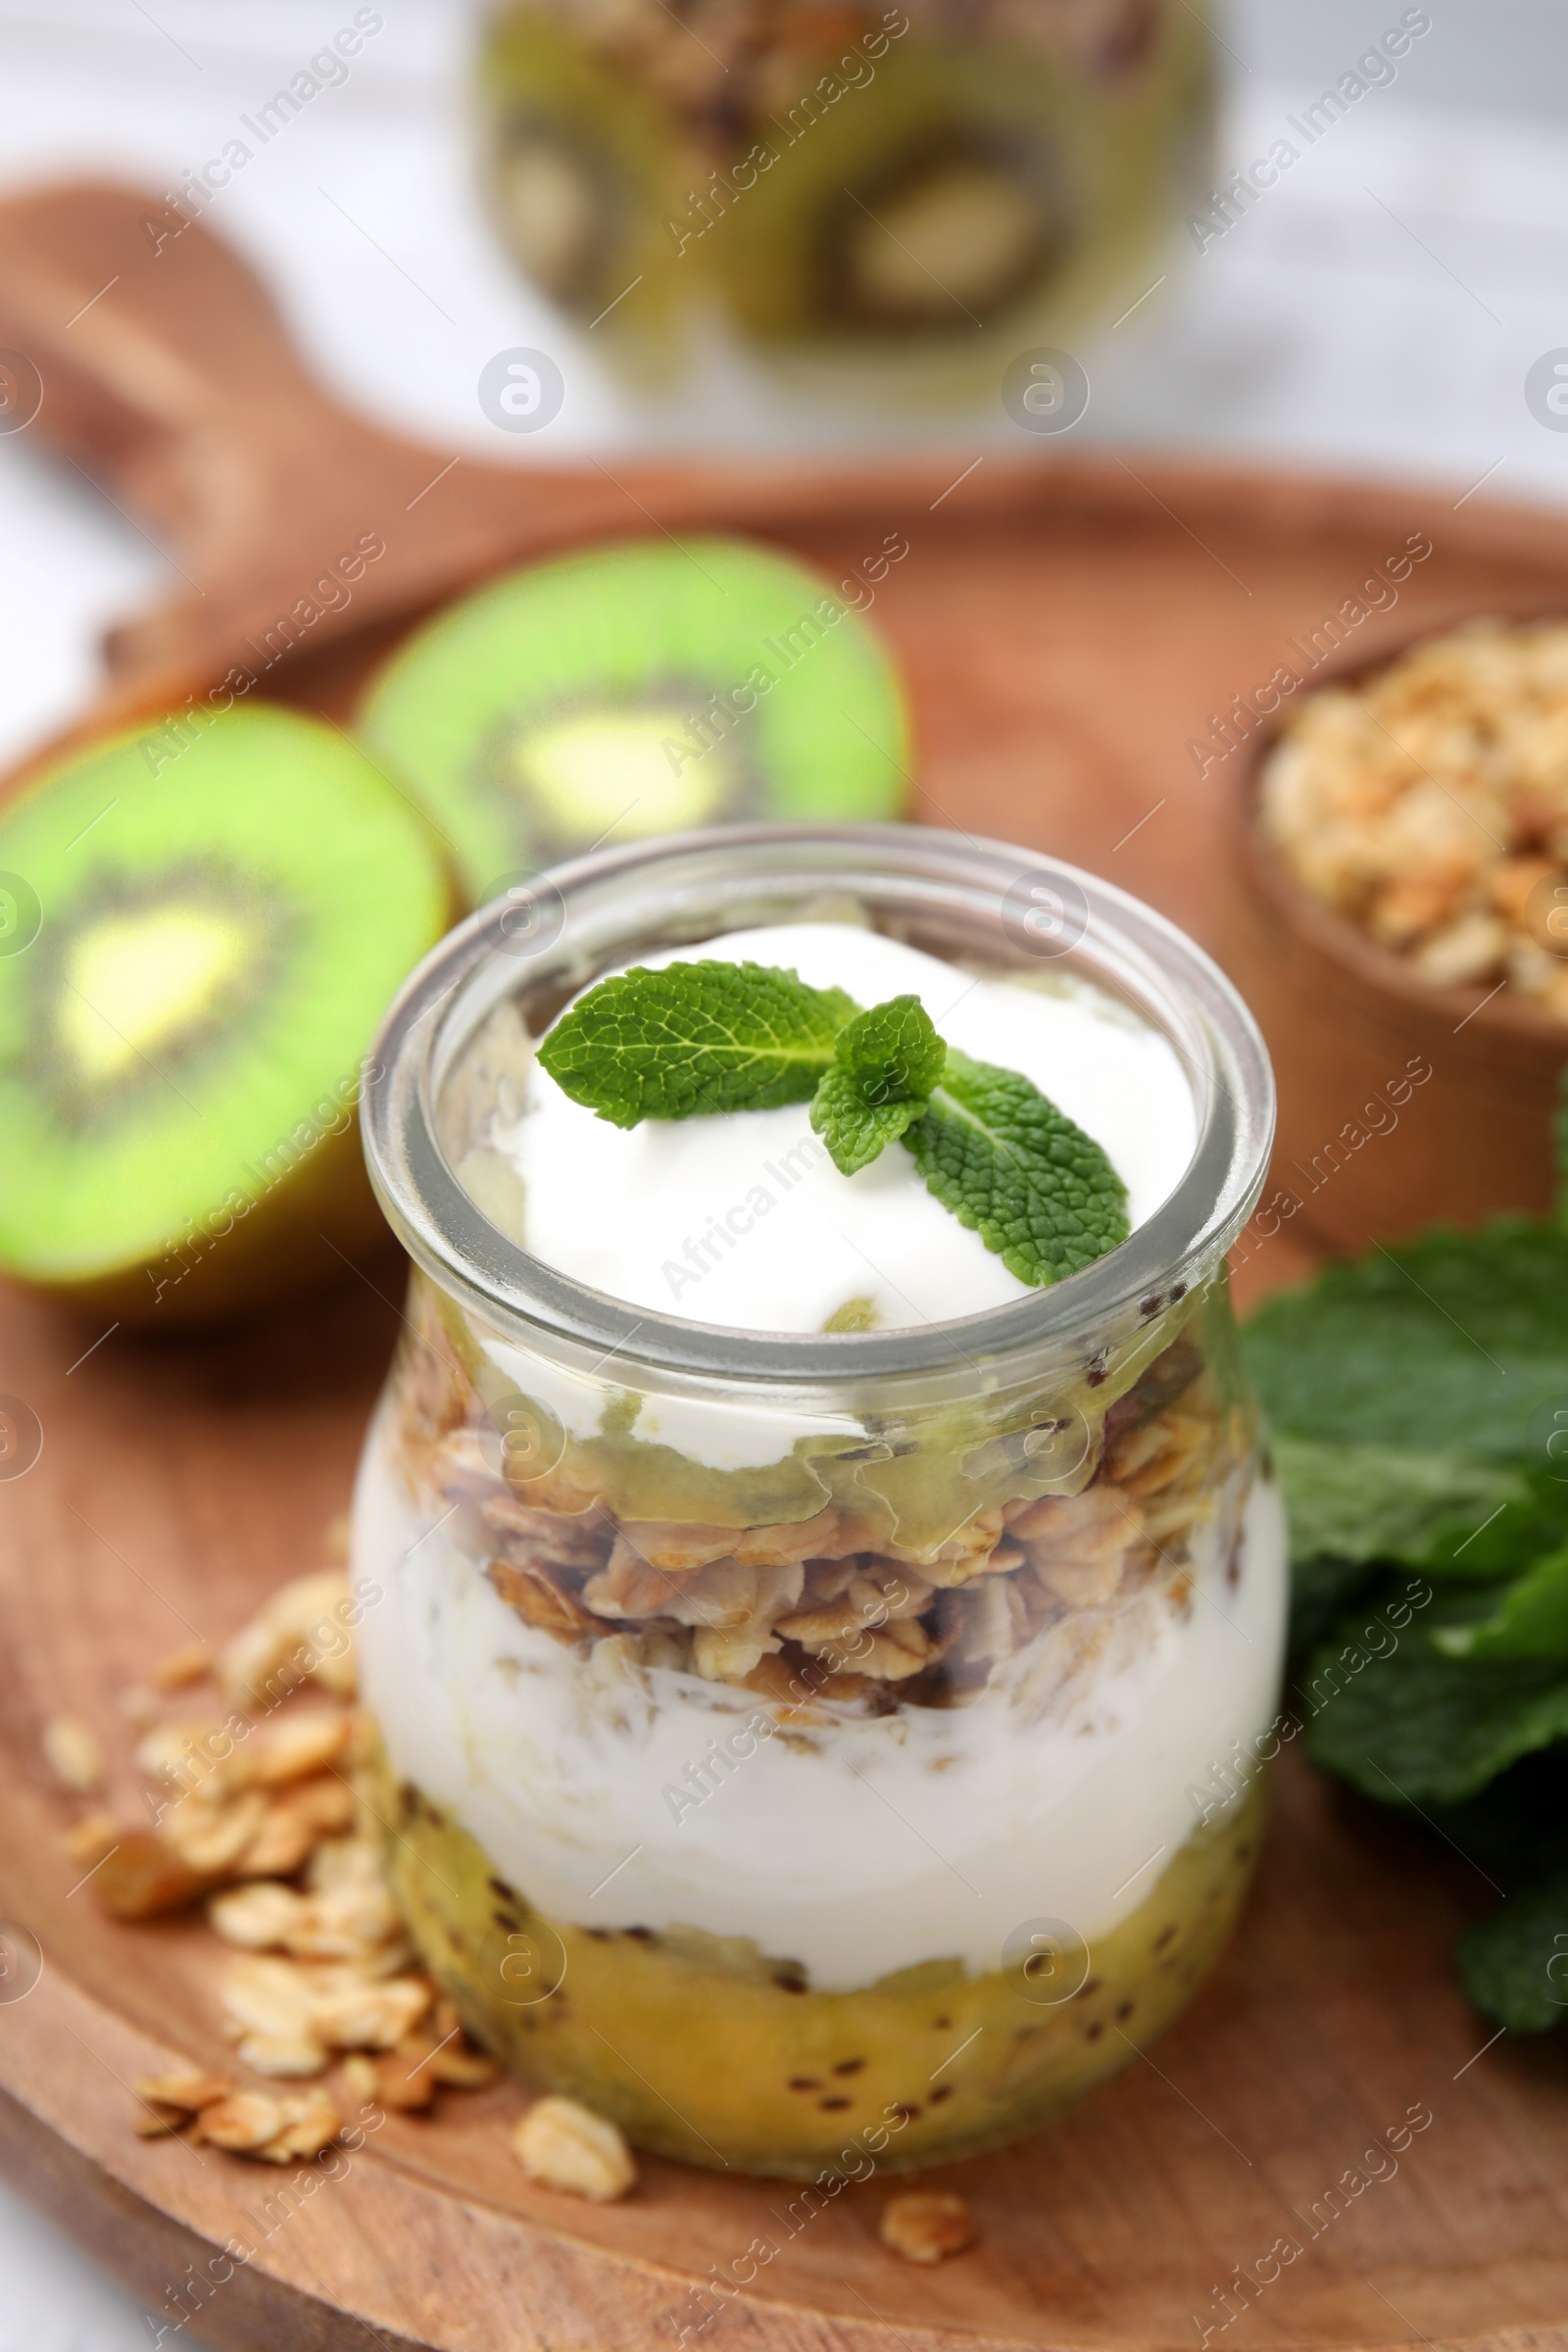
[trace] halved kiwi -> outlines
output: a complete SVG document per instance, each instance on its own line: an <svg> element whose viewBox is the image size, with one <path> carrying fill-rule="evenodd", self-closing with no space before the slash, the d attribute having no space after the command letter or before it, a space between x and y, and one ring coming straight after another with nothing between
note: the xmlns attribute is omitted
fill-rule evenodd
<svg viewBox="0 0 1568 2352"><path fill-rule="evenodd" d="M762 128L775 160L729 215L710 261L742 329L763 341L929 339L964 342L1054 289L1079 264L1086 240L1098 232L1102 162L1096 152L1088 96L1058 61L1019 42L929 43L913 32L880 64L874 80L826 96L838 79L830 73Z"/></svg>
<svg viewBox="0 0 1568 2352"><path fill-rule="evenodd" d="M456 604L407 641L373 682L359 720L366 741L422 803L447 841L474 903L496 894L510 878L594 847L699 825L751 818L877 819L899 812L908 750L903 699L890 662L858 612L803 567L744 542L707 538L592 552L515 573Z"/></svg>
<svg viewBox="0 0 1568 2352"><path fill-rule="evenodd" d="M388 999L446 925L452 892L431 835L357 746L324 725L260 705L201 720L153 718L46 771L0 817L0 894L33 914L0 937L0 1269L126 1320L190 1323L286 1296L342 1272L340 1257L374 1233L377 1216L363 1170L354 1117L362 1060Z"/></svg>
<svg viewBox="0 0 1568 2352"><path fill-rule="evenodd" d="M822 303L848 327L922 334L985 322L1042 282L1056 268L1067 243L1063 200L1037 146L955 125L945 125L884 158L881 173L824 207L819 226L818 280Z"/></svg>
<svg viewBox="0 0 1568 2352"><path fill-rule="evenodd" d="M656 333L667 325L675 304L679 248L665 224L674 208L682 150L668 112L632 73L614 71L539 9L514 14L491 31L483 53L479 89L484 181L498 230L528 273L580 321L592 322L612 307L616 333Z"/></svg>

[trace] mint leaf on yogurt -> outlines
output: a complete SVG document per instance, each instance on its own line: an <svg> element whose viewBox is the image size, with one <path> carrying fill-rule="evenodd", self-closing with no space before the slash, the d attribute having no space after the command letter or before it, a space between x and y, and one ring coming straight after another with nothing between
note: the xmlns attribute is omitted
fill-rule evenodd
<svg viewBox="0 0 1568 2352"><path fill-rule="evenodd" d="M949 1052L917 996L906 995L888 1001L857 1016L840 1032L835 1045L835 1060L871 1104L927 1098L941 1077Z"/></svg>
<svg viewBox="0 0 1568 2352"><path fill-rule="evenodd" d="M906 994L858 1015L838 1034L834 1067L825 1074L813 1096L810 1117L841 1173L849 1176L875 1159L887 1144L903 1136L912 1121L926 1111L930 1094L945 1067L947 1049L917 998Z"/></svg>
<svg viewBox="0 0 1568 2352"><path fill-rule="evenodd" d="M927 1110L926 1098L919 1098L870 1102L851 1074L837 1067L825 1074L811 1099L810 1126L820 1136L841 1174L850 1176L876 1159L887 1144L903 1137L911 1122Z"/></svg>
<svg viewBox="0 0 1568 2352"><path fill-rule="evenodd" d="M930 1193L1027 1284L1044 1287L1090 1264L1128 1237L1127 1192L1103 1151L1018 1071L972 1060L945 1044L917 998L907 994L863 1011L843 990L811 988L790 969L708 959L630 969L588 990L543 1038L539 1062L568 1097L619 1128L709 1113L764 1110L809 1101L811 1122L842 1175L856 1174L897 1139L906 1142Z"/></svg>
<svg viewBox="0 0 1568 2352"><path fill-rule="evenodd" d="M1091 1264L1129 1236L1126 1189L1102 1149L1017 1071L971 1059L949 1047L944 1074L924 1115L912 1123L904 1138L932 1194L996 1253L1018 1279L1035 1286L1049 1285Z"/></svg>
<svg viewBox="0 0 1568 2352"><path fill-rule="evenodd" d="M704 1113L767 1109L809 1100L834 1060L835 1041L858 1009L842 990L814 990L786 968L705 960L655 968L635 967L589 990L550 1031L539 1048L540 1063L568 1097L618 1127L629 1129L648 1119L677 1120Z"/></svg>

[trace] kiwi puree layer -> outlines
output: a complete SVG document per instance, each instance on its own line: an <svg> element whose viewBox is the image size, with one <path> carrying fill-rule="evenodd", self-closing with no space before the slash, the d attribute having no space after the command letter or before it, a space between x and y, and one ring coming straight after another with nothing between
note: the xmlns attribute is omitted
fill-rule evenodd
<svg viewBox="0 0 1568 2352"><path fill-rule="evenodd" d="M1051 1921L1019 1922L1008 1966L974 1977L957 1960L923 1963L853 1992L813 1992L801 1965L697 1930L594 1929L547 1919L495 1872L483 1849L455 1820L407 1782L374 1792L394 1892L427 1966L454 2001L469 2033L534 2086L574 2095L614 2120L639 2146L684 2161L792 2179L863 2172L867 2154L888 2171L933 2165L1002 2144L1045 2123L1120 2070L1180 2013L1231 1936L1258 1847L1264 1794L1259 1781L1222 1820L1198 1829L1133 1913L1087 1948Z"/></svg>

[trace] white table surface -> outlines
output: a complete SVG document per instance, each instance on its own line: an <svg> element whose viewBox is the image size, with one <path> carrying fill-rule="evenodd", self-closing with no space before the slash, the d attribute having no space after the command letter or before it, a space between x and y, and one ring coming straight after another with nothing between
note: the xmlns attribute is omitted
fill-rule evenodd
<svg viewBox="0 0 1568 2352"><path fill-rule="evenodd" d="M1121 325L1079 348L1095 390L1079 438L1440 479L1457 501L1485 476L1489 494L1568 503L1568 435L1545 430L1526 410L1523 378L1541 353L1568 343L1568 11L1559 0L1445 0L1391 87L1372 91L1221 241L1175 258L1168 282ZM465 145L464 77L474 0L376 0L385 22L343 85L324 94L222 191L210 216L272 282L312 363L343 398L445 451L521 463L516 442L488 424L475 398L480 368L499 349L529 344L556 356L568 387L563 412L525 452L536 463L585 449L889 445L902 428L874 414L853 425L810 412L731 365L676 405L645 406L601 375L587 341L514 278L476 211ZM169 184L205 158L354 12L342 0L0 0L0 187L85 169ZM83 479L20 434L0 443L0 763L71 717L94 690L98 630L170 585L168 563ZM1232 96L1221 151L1232 167L1264 153L1284 122L1401 15L1402 0L1238 0L1226 24ZM154 2341L144 2313L17 2200L0 2189L0 2352L126 2352ZM997 401L941 428L958 462L1021 440Z"/></svg>

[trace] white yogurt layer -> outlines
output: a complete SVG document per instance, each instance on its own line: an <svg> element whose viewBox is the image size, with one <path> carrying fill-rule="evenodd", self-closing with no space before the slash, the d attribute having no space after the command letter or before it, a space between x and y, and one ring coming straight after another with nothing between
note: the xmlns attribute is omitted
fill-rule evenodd
<svg viewBox="0 0 1568 2352"><path fill-rule="evenodd" d="M801 1961L817 1989L852 1989L922 1961L956 1957L977 1973L997 1968L1006 1936L1030 1920L1067 1921L1090 1945L1138 1907L1197 1826L1202 1799L1217 1800L1273 1718L1284 1633L1285 1534L1276 1489L1258 1485L1246 1505L1239 1585L1228 1585L1219 1526L1199 1537L1185 1603L1152 1588L1118 1615L1107 1646L1074 1654L1084 1631L1037 1640L995 1674L976 1704L840 1719L809 1740L755 1735L768 1714L751 1694L685 1674L629 1666L613 1638L597 1642L589 1662L519 1620L439 1524L415 1518L374 1440L366 1454L355 1509L356 1583L366 1606L360 1634L362 1683L397 1775L411 1780L476 1838L501 1876L556 1920L593 1927L689 1928L751 1940L766 1957ZM711 1742L729 1740L730 1766L712 1764Z"/></svg>
<svg viewBox="0 0 1568 2352"><path fill-rule="evenodd" d="M841 1176L809 1124L808 1105L648 1123L623 1132L573 1102L535 1063L521 1116L490 1139L522 1178L526 1248L557 1269L629 1303L746 1331L815 1332L851 1300L869 1300L878 1328L893 1328L970 1315L1028 1296L1028 1288L928 1193L908 1152L897 1142L855 1177ZM746 931L639 957L648 966L707 958L788 966L813 987L840 986L866 1008L898 995L917 995L945 1040L968 1055L1021 1071L1103 1149L1128 1189L1131 1225L1142 1225L1174 1191L1196 1149L1195 1102L1177 1055L1166 1039L1099 988L1070 974L1052 975L1050 987L973 976L916 949L849 923L808 922Z"/></svg>

